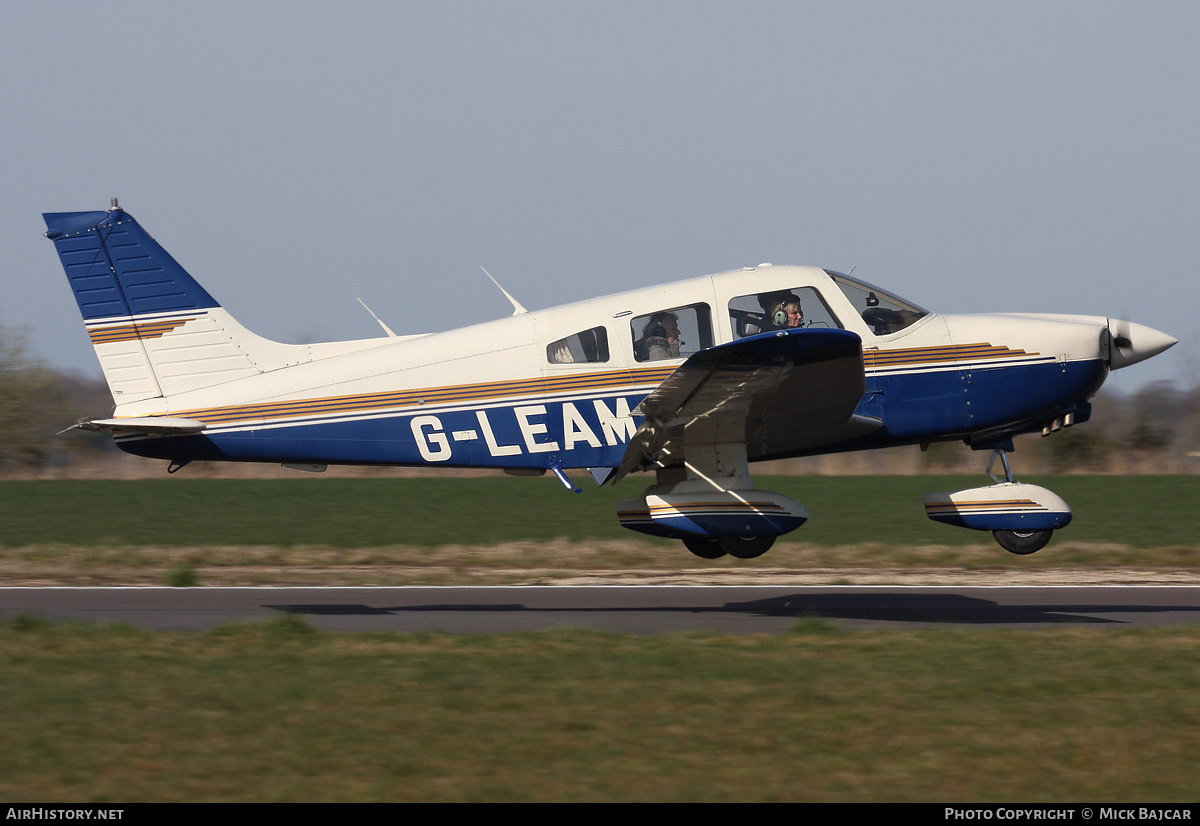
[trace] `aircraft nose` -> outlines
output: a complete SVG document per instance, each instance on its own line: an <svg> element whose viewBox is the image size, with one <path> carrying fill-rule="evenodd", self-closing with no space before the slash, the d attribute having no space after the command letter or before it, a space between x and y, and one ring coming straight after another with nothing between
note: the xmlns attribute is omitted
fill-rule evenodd
<svg viewBox="0 0 1200 826"><path fill-rule="evenodd" d="M1109 318L1103 338L1102 349L1106 348L1111 369L1117 369L1134 364L1152 357L1166 350L1177 343L1177 339L1165 333L1146 326L1122 320Z"/></svg>

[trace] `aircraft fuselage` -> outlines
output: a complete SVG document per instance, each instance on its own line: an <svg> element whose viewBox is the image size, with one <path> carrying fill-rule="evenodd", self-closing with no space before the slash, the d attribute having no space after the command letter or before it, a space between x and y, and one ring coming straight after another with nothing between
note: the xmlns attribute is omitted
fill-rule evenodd
<svg viewBox="0 0 1200 826"><path fill-rule="evenodd" d="M120 447L136 455L180 461L194 459L307 463L532 468L614 467L642 419L631 413L690 351L737 339L737 321L727 310L739 298L786 290L803 292L812 305L811 329L845 329L862 338L866 389L856 413L883 420L879 431L835 443L770 454L749 449L750 460L948 440L993 441L1036 430L1069 412L1086 421L1089 399L1103 383L1109 368L1098 347L1107 319L1075 316L942 316L928 312L901 331L876 335L825 270L778 266L723 274L586 301L446 332L392 341L376 338L377 346L178 394L118 406L116 416L176 416L206 422L204 433L179 437L119 437ZM638 361L633 347L640 331L629 322L658 311L682 308L692 315L680 357ZM607 360L552 363L547 347L581 333L601 329L607 341Z"/></svg>

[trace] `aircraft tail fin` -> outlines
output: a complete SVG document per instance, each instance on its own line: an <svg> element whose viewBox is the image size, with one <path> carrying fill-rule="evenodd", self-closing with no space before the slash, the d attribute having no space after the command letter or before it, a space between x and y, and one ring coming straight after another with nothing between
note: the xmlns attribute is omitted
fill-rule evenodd
<svg viewBox="0 0 1200 826"><path fill-rule="evenodd" d="M43 216L47 225L46 236L54 241L85 322L89 324L115 318L128 318L212 309L220 305L130 216L116 206L107 212L48 213Z"/></svg>
<svg viewBox="0 0 1200 826"><path fill-rule="evenodd" d="M44 213L48 236L54 243L109 386L117 405L194 390L313 360L320 348L334 345L286 345L259 337L242 326L189 275L115 200L109 211Z"/></svg>

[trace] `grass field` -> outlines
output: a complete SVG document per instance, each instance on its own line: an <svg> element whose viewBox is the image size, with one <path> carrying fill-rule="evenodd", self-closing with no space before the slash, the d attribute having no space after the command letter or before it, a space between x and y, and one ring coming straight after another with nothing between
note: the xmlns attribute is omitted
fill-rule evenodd
<svg viewBox="0 0 1200 826"><path fill-rule="evenodd" d="M1200 632L1194 628L1134 630L839 632L816 621L801 622L793 633L769 636L683 635L645 638L580 631L474 636L318 633L291 617L259 626L231 626L203 634L153 634L126 628L55 627L24 619L0 626L0 799L48 801L865 801L1022 802L1060 801L1195 802L1200 790Z"/></svg>
<svg viewBox="0 0 1200 826"><path fill-rule="evenodd" d="M770 636L694 634L637 637L581 631L485 635L329 634L290 616L259 625L229 626L201 634L150 633L130 628L48 624L32 616L0 622L0 799L67 802L220 801L696 801L1190 802L1200 793L1200 630L1194 627L1151 629L839 631L817 619L798 622L792 633ZM386 582L390 584L549 581L563 571L689 568L764 572L845 566L952 570L1159 566L1185 571L1200 570L1198 477L1062 477L1042 481L1074 505L1077 520L1050 547L1033 557L1012 557L982 534L930 523L922 514L920 492L978 484L979 477L779 478L760 482L804 501L814 518L760 561L698 561L673 542L638 539L616 526L611 502L640 490L633 484L572 495L547 479L467 478L0 482L0 576L75 583Z"/></svg>
<svg viewBox="0 0 1200 826"><path fill-rule="evenodd" d="M632 479L614 487L585 487L583 494L571 494L551 479L523 479L500 476L473 478L214 480L166 479L123 481L0 481L0 544L11 547L34 544L195 546L200 545L297 545L345 548L404 546L625 539L633 535L616 525L614 501L639 495L646 480ZM762 477L758 485L796 498L809 508L812 518L792 538L812 545L829 546L865 543L964 545L978 543L983 534L933 523L925 517L920 495L925 492L979 485L987 480L982 476L855 477ZM1143 549L1200 544L1200 475L1151 477L1065 476L1022 480L1049 486L1071 503L1076 519L1062 534L1074 542L1115 543Z"/></svg>
<svg viewBox="0 0 1200 826"><path fill-rule="evenodd" d="M0 481L0 581L46 584L259 584L426 584L539 582L587 571L699 569L748 573L760 569L901 568L989 569L1019 572L1081 567L1200 569L1200 476L1114 477L1065 476L1038 480L1062 495L1074 507L1075 519L1045 550L1031 557L1016 557L1000 550L988 534L933 523L924 516L921 493L979 484L981 477L765 477L758 484L791 495L809 507L811 520L758 561L699 561L673 541L652 539L618 527L612 502L640 493L642 481L570 494L552 480L499 477L421 478L162 479L127 481Z"/></svg>

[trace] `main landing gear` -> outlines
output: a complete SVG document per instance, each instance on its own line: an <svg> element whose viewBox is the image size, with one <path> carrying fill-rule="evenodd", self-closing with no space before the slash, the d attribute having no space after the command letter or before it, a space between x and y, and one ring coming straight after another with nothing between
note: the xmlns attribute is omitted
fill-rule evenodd
<svg viewBox="0 0 1200 826"><path fill-rule="evenodd" d="M756 488L747 468L745 443L731 442L700 445L691 449L692 458L680 466L660 467L656 472L656 484L646 489L640 497L617 502L618 520L626 528L651 535L679 539L692 554L704 559L717 559L727 555L740 559L754 559L767 552L779 536L800 527L808 518L808 511L798 502L781 494Z"/></svg>
<svg viewBox="0 0 1200 826"><path fill-rule="evenodd" d="M1048 543L1054 531L1069 524L1072 518L1071 509L1059 496L1044 488L1015 481L1008 462L1006 448L996 447L985 471L995 484L984 487L927 494L923 498L928 517L936 521L982 531L990 531L1000 546L1014 554L1025 555L1035 553ZM991 471L997 458L1001 460L1004 472L1004 482Z"/></svg>
<svg viewBox="0 0 1200 826"><path fill-rule="evenodd" d="M723 536L712 538L691 537L682 539L684 546L693 554L704 559L717 559L727 555L742 559L754 559L766 553L774 544L776 536L751 536L745 537Z"/></svg>
<svg viewBox="0 0 1200 826"><path fill-rule="evenodd" d="M800 526L808 517L807 510L799 503L781 494L755 489L744 477L739 487L719 489L690 480L652 486L639 498L617 502L618 518L624 527L651 535L679 539L692 554L703 559L718 559L727 555L740 559L754 559L766 553L773 545L777 537Z"/></svg>

